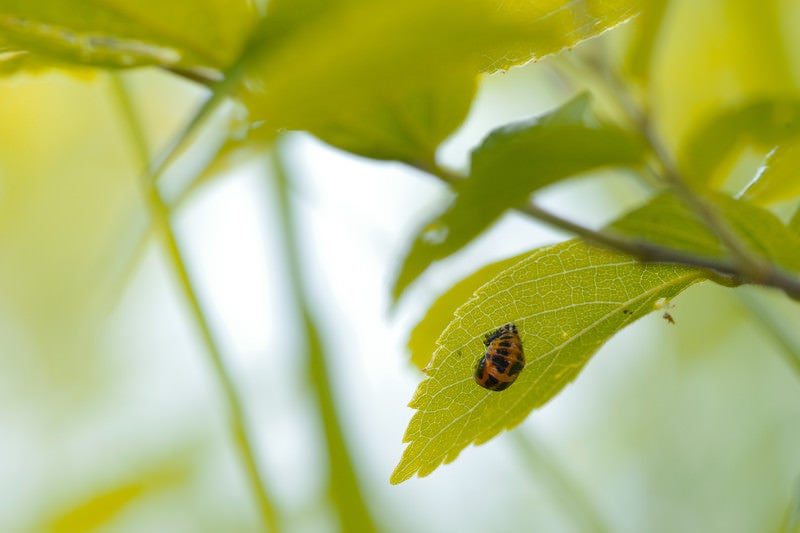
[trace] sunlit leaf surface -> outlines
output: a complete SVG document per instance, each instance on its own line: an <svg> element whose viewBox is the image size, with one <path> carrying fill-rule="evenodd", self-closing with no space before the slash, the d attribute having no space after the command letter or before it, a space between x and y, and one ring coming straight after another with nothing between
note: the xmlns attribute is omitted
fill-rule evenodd
<svg viewBox="0 0 800 533"><path fill-rule="evenodd" d="M471 103L478 74L506 68L555 52L598 34L638 13L638 1L580 1L513 2L437 0L411 0L404 2L303 2L303 18L288 9L289 2L277 3L271 13L276 22L268 25L259 57L252 63L245 98L255 120L264 120L267 127L306 130L339 147L371 157L397 159L418 164L431 164L437 145L463 121Z"/></svg>
<svg viewBox="0 0 800 533"><path fill-rule="evenodd" d="M17 68L47 64L48 58L85 65L109 67L126 67L153 65L169 68L204 69L210 72L221 70L233 60L247 37L255 19L252 3L245 0L224 1L208 0L185 2L181 0L145 1L133 3L116 0L85 0L66 2L54 0L0 0L0 49L19 53L6 58Z"/></svg>
<svg viewBox="0 0 800 533"><path fill-rule="evenodd" d="M643 266L626 256L590 247L578 240L538 250L481 287L470 300L457 310L455 317L442 334L427 373L428 378L421 383L410 405L417 410L408 427L405 438L409 444L391 479L392 483L402 482L416 473L424 477L442 463L454 460L465 446L485 442L501 431L516 426L535 408L544 404L573 379L602 344L623 327L651 311L659 300L671 298L703 277L697 270L673 266ZM514 322L519 329L528 363L513 386L502 392L492 392L477 386L472 377L474 365L484 350L482 337L506 322Z"/></svg>

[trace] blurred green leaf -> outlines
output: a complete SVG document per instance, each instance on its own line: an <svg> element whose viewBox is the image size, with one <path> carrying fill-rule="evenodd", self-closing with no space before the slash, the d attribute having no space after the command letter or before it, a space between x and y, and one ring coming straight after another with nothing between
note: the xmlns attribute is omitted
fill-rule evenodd
<svg viewBox="0 0 800 533"><path fill-rule="evenodd" d="M217 0L201 0L189 3L179 0L147 0L133 4L119 0L83 0L75 2L64 2L53 0L0 0L0 50L25 53L11 57L15 63L14 68L43 65L52 60L102 67L128 67L152 65L175 69L198 69L219 72L235 59L255 20L254 4L246 0L223 1Z"/></svg>
<svg viewBox="0 0 800 533"><path fill-rule="evenodd" d="M531 193L564 179L603 167L614 166L633 166L644 162L645 147L637 137L614 126L600 124L588 114L588 95L581 95L559 108L535 119L503 127L492 132L473 153L470 177L454 186L457 195L454 202L443 212L437 215L416 238L405 260L394 289L395 298L434 261L455 253L479 235L500 217L507 209L526 204Z"/></svg>
<svg viewBox="0 0 800 533"><path fill-rule="evenodd" d="M146 485L140 482L115 487L105 492L95 494L86 500L78 504L53 520L48 530L54 533L88 533L108 524L130 503L140 497L145 491Z"/></svg>
<svg viewBox="0 0 800 533"><path fill-rule="evenodd" d="M528 62L573 46L584 40L604 32L624 22L637 15L646 3L638 0L583 0L579 2L559 0L541 0L534 2L526 0L506 0L501 3L489 2L491 6L503 15L514 18L522 25L524 32L521 38L509 35L510 40L497 43L482 54L482 72L492 72Z"/></svg>
<svg viewBox="0 0 800 533"><path fill-rule="evenodd" d="M411 332L408 342L412 363L422 370L430 360L438 338L452 318L453 312L474 294L477 289L493 278L502 271L514 265L531 252L527 252L501 261L490 263L457 283L435 301L424 316Z"/></svg>
<svg viewBox="0 0 800 533"><path fill-rule="evenodd" d="M787 508L785 518L780 530L781 533L800 533L800 482L796 482L794 489L791 495L791 499Z"/></svg>
<svg viewBox="0 0 800 533"><path fill-rule="evenodd" d="M633 23L633 37L628 46L625 68L628 74L636 81L645 85L649 84L651 66L655 49L659 38L663 21L669 5L669 0L651 0L644 4L641 13Z"/></svg>
<svg viewBox="0 0 800 533"><path fill-rule="evenodd" d="M788 228L796 234L800 235L800 208L797 208L791 218L788 224L787 223Z"/></svg>
<svg viewBox="0 0 800 533"><path fill-rule="evenodd" d="M695 130L684 144L679 154L680 164L687 179L693 183L706 185L717 189L724 181L737 157L746 146L753 146L768 150L800 134L800 99L793 97L784 98L768 98L751 101L724 111L713 117Z"/></svg>
<svg viewBox="0 0 800 533"><path fill-rule="evenodd" d="M799 43L795 38L796 33L787 22L797 18L797 6L783 0L730 0L725 2L670 2L667 15L657 45L657 59L651 63L651 90L641 94L643 103L652 111L660 133L669 146L685 147L699 125L729 109L750 102L793 94L798 88L796 73L800 67L800 56L795 52ZM699 172L699 182L706 183L710 178Z"/></svg>
<svg viewBox="0 0 800 533"><path fill-rule="evenodd" d="M500 4L487 0L464 2L453 0L411 0L400 2L350 0L333 3L306 1L300 5L305 17L292 12L292 4L280 1L270 13L258 60L253 61L243 97L255 120L264 120L270 129L307 130L336 146L358 154L381 159L395 159L424 166L433 164L436 147L463 121L470 107L479 73L507 68L563 49L595 35L637 14L638 1L573 2L558 0L534 3L517 0Z"/></svg>
<svg viewBox="0 0 800 533"><path fill-rule="evenodd" d="M748 186L743 194L744 198L760 204L767 204L795 198L800 194L800 140L792 139L778 146L767 155L764 165L759 171L756 177Z"/></svg>

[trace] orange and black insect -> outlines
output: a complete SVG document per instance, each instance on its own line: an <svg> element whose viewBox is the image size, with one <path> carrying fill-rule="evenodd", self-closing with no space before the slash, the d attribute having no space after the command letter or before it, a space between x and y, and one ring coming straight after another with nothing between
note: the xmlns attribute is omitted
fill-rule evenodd
<svg viewBox="0 0 800 533"><path fill-rule="evenodd" d="M522 343L516 327L512 322L503 326L485 337L484 343L486 347L486 351L477 364L474 375L474 379L480 386L493 391L502 391L511 386L525 366L525 360Z"/></svg>

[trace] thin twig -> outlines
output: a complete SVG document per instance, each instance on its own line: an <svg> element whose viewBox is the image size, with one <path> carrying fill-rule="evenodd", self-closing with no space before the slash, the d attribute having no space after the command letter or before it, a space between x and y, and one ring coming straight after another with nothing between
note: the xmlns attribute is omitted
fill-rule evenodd
<svg viewBox="0 0 800 533"><path fill-rule="evenodd" d="M769 276L770 264L750 249L719 213L715 206L685 180L671 154L656 131L649 113L640 108L636 103L627 86L607 64L587 65L587 68L597 69L600 79L607 84L611 94L615 96L620 108L626 113L628 118L639 131L663 170L661 176L664 181L676 194L700 219L728 250L737 264L740 270L746 272L748 279L755 280Z"/></svg>
<svg viewBox="0 0 800 533"><path fill-rule="evenodd" d="M651 242L633 239L606 231L596 231L572 222L531 204L516 210L558 228L568 231L591 242L626 253L645 263L664 263L677 264L706 270L714 281L727 286L736 286L742 284L753 284L778 288L794 300L800 300L800 281L797 277L774 266L770 266L755 277L746 272L742 272L738 263L710 257L696 255L679 249L662 246Z"/></svg>
<svg viewBox="0 0 800 533"><path fill-rule="evenodd" d="M795 300L800 300L800 279L776 266L769 265L755 276L741 270L740 265L734 261L695 254L679 249L665 246L605 230L595 230L581 225L559 216L531 203L514 209L518 212L573 234L595 244L626 253L645 263L661 263L676 264L701 269L707 272L710 279L727 286L735 286L743 284L754 284L778 288ZM455 173L442 167L437 167L429 170L433 175L450 184L464 179Z"/></svg>

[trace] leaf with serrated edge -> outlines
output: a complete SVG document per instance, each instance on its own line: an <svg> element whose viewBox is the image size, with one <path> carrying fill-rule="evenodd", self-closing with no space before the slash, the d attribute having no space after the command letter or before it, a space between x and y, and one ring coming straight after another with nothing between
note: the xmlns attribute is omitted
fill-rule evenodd
<svg viewBox="0 0 800 533"><path fill-rule="evenodd" d="M400 160L424 167L433 164L436 148L467 116L479 75L543 57L597 35L639 13L639 0L572 1L566 0L511 0L500 3L490 0L406 0L402 2L349 1L325 2L303 2L304 16L292 15L292 0L279 0L268 16L277 18L265 33L260 55L250 65L244 98L254 120L263 120L269 129L305 130L336 146L369 157Z"/></svg>
<svg viewBox="0 0 800 533"><path fill-rule="evenodd" d="M428 370L428 378L421 383L409 406L418 409L408 426L404 441L410 442L390 480L394 484L402 482L416 473L424 477L442 463L452 462L467 445L484 443L501 431L516 426L535 408L544 404L575 377L594 352L618 330L651 311L659 300L672 298L688 286L705 278L695 269L666 265L642 265L627 256L591 247L579 241L574 240L536 251L516 265L504 271L476 292L475 296L457 310L455 317L442 334ZM502 393L487 391L473 382L472 371L477 360L484 352L483 336L506 322L514 322L519 329L528 364L513 386Z"/></svg>
<svg viewBox="0 0 800 533"><path fill-rule="evenodd" d="M410 405L418 410L408 427L404 441L410 443L390 481L400 483L415 474L427 475L443 462L451 462L469 443L479 444L522 421L530 411L548 401L576 376L593 353L617 331L649 312L661 299L670 299L689 286L711 275L692 268L661 264L642 265L627 256L595 248L575 239L555 246L540 249L502 271L476 291L473 297L455 311L454 317L439 338L426 378L420 385ZM610 226L615 231L702 255L725 257L724 248L687 208L671 194L663 193ZM710 195L721 215L752 250L791 270L800 270L800 238L769 211L723 195ZM472 381L472 369L483 352L482 336L507 322L515 322L520 331L528 363L514 386L501 393L487 392ZM473 278L496 267L491 264L462 282L461 294ZM450 300L433 305L443 314L453 304ZM441 316L428 314L422 322L442 323Z"/></svg>

